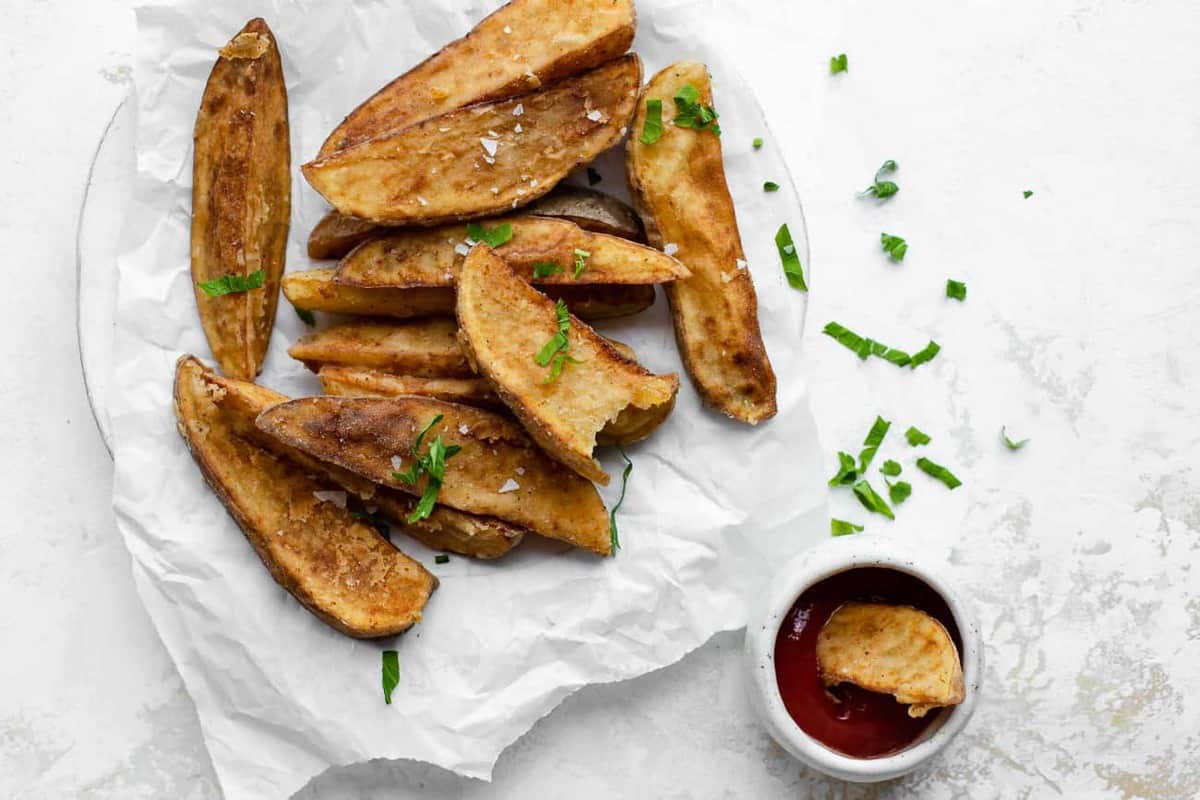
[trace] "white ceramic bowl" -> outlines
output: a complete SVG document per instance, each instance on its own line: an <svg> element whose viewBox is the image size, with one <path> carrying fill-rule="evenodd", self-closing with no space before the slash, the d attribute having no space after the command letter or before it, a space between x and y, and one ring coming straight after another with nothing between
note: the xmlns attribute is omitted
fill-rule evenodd
<svg viewBox="0 0 1200 800"><path fill-rule="evenodd" d="M967 606L945 578L941 564L917 557L888 537L860 534L829 539L827 543L799 554L780 569L756 607L751 610L745 641L745 665L748 675L748 693L761 721L778 744L809 767L842 780L865 783L892 779L916 769L936 756L965 725L973 711L979 695L983 666L983 648L978 624ZM859 567L885 567L920 578L945 599L961 635L965 690L964 702L940 714L915 742L893 754L872 758L854 758L833 750L805 733L788 713L780 696L774 660L774 651L778 630L800 594L816 583L835 574Z"/></svg>

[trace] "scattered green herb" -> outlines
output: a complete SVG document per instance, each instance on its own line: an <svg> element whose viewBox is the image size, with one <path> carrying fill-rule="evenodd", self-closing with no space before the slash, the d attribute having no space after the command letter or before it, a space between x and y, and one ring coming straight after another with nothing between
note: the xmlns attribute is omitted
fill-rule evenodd
<svg viewBox="0 0 1200 800"><path fill-rule="evenodd" d="M858 472L856 462L853 456L840 450L838 453L839 465L838 471L828 482L828 486L847 486L852 485L857 479Z"/></svg>
<svg viewBox="0 0 1200 800"><path fill-rule="evenodd" d="M543 382L549 384L560 376L565 363L579 363L579 361L569 355L569 340L568 335L570 323L570 314L567 306L563 299L556 300L555 310L557 323L557 332L542 348L535 356L535 361L541 366L550 366L550 372Z"/></svg>
<svg viewBox="0 0 1200 800"><path fill-rule="evenodd" d="M869 466L890 429L891 422L883 419L881 416L877 416L864 442L864 446L860 453L858 470L860 474L864 474Z"/></svg>
<svg viewBox="0 0 1200 800"><path fill-rule="evenodd" d="M779 190L780 186L776 183L772 181L765 181L763 185L764 192L775 192Z"/></svg>
<svg viewBox="0 0 1200 800"><path fill-rule="evenodd" d="M907 251L907 243L902 237L881 233L881 239L882 249L889 255L891 259L898 262L903 261Z"/></svg>
<svg viewBox="0 0 1200 800"><path fill-rule="evenodd" d="M1003 442L1008 449L1014 451L1019 450L1029 443L1030 439L1025 439L1018 441L1014 441L1009 438L1006 433L1006 427L1002 427L1001 434Z"/></svg>
<svg viewBox="0 0 1200 800"><path fill-rule="evenodd" d="M563 272L563 267L555 262L536 262L533 267L533 279L544 279Z"/></svg>
<svg viewBox="0 0 1200 800"><path fill-rule="evenodd" d="M236 293L240 293L260 288L265 284L265 271L260 269L245 276L233 274L226 275L207 281L198 282L197 284L202 291L210 297L217 297Z"/></svg>
<svg viewBox="0 0 1200 800"><path fill-rule="evenodd" d="M929 460L923 457L918 459L917 466L927 474L942 482L950 489L954 489L961 485L961 481L948 469Z"/></svg>
<svg viewBox="0 0 1200 800"><path fill-rule="evenodd" d="M450 559L448 555L440 554L435 557L435 564L444 564L449 563Z"/></svg>
<svg viewBox="0 0 1200 800"><path fill-rule="evenodd" d="M857 354L859 358L864 360L871 356L880 358L898 366L914 366L932 359L941 348L932 342L920 353L912 357L905 351L893 348L867 337L861 336L836 322L829 322L824 328L822 332ZM919 362L916 356L920 356Z"/></svg>
<svg viewBox="0 0 1200 800"><path fill-rule="evenodd" d="M946 297L961 301L965 301L967 294L967 288L965 283L948 278L946 286Z"/></svg>
<svg viewBox="0 0 1200 800"><path fill-rule="evenodd" d="M577 280L586 268L586 260L591 255L590 251L575 248L574 253L575 258L574 269L574 273L573 277Z"/></svg>
<svg viewBox="0 0 1200 800"><path fill-rule="evenodd" d="M931 437L911 425L904 435L911 446L918 446L927 444L931 441Z"/></svg>
<svg viewBox="0 0 1200 800"><path fill-rule="evenodd" d="M899 481L892 483L885 479L885 483L887 483L889 491L889 497L892 503L897 506L903 504L911 494L912 488L908 482L903 481Z"/></svg>
<svg viewBox="0 0 1200 800"><path fill-rule="evenodd" d="M393 473L393 478L414 487L422 475L428 478L420 500L407 519L410 524L429 517L436 502L445 474L446 462L463 449L457 445L446 446L440 434L431 442L426 453L422 454L420 450L426 434L443 420L443 415L438 414L420 431L414 443L412 451L414 462L405 473Z"/></svg>
<svg viewBox="0 0 1200 800"><path fill-rule="evenodd" d="M590 186L594 186L602 181L602 175L594 168L589 166L587 169L587 178Z"/></svg>
<svg viewBox="0 0 1200 800"><path fill-rule="evenodd" d="M662 99L647 99L646 104L647 112L640 141L647 145L656 143L661 137L663 132L662 113Z"/></svg>
<svg viewBox="0 0 1200 800"><path fill-rule="evenodd" d="M894 195L900 191L898 185L892 181L880 179L885 175L897 171L897 162L889 159L882 164L875 174L873 185L861 192L859 196L872 196L883 200Z"/></svg>
<svg viewBox="0 0 1200 800"><path fill-rule="evenodd" d="M902 468L900 464L894 460L889 459L885 461L880 471L883 474L890 477L895 477L901 474Z"/></svg>
<svg viewBox="0 0 1200 800"><path fill-rule="evenodd" d="M610 533L611 549L614 554L620 547L618 528L616 521L616 515L624 501L629 478L633 467L633 463L628 457L622 447L620 451L622 457L626 463L622 473L622 486L620 495L617 502L610 513Z"/></svg>
<svg viewBox="0 0 1200 800"><path fill-rule="evenodd" d="M1025 190L1024 189L1023 194L1024 199L1028 199L1035 193L1031 190Z"/></svg>
<svg viewBox="0 0 1200 800"><path fill-rule="evenodd" d="M855 524L851 522L834 518L831 518L831 535L835 537L853 534L864 530L864 526Z"/></svg>
<svg viewBox="0 0 1200 800"><path fill-rule="evenodd" d="M699 130L709 130L717 136L721 136L721 130L717 122L719 115L711 106L705 106L699 103L700 92L691 84L686 84L675 94L674 101L677 109L674 121L674 126Z"/></svg>
<svg viewBox="0 0 1200 800"><path fill-rule="evenodd" d="M481 224L473 222L468 224L467 231L468 238L475 242L482 242L493 248L499 247L512 239L512 225L508 223L503 223L491 228L486 228Z"/></svg>
<svg viewBox="0 0 1200 800"><path fill-rule="evenodd" d="M940 351L941 347L935 342L931 340L923 349L912 355L909 366L914 369L921 364L926 363L934 359Z"/></svg>
<svg viewBox="0 0 1200 800"><path fill-rule="evenodd" d="M385 649L382 653L382 686L386 705L392 703L392 694L399 682L399 666L398 651Z"/></svg>
<svg viewBox="0 0 1200 800"><path fill-rule="evenodd" d="M875 491L865 479L854 484L853 489L861 504L871 512L881 514L893 520L896 518L890 506Z"/></svg>
<svg viewBox="0 0 1200 800"><path fill-rule="evenodd" d="M314 314L311 311L292 305L297 315L302 321L306 325L310 327L315 326L316 322Z"/></svg>
<svg viewBox="0 0 1200 800"><path fill-rule="evenodd" d="M848 72L848 56L844 53L842 53L830 58L830 73L833 74Z"/></svg>
<svg viewBox="0 0 1200 800"><path fill-rule="evenodd" d="M758 150L762 148L764 144L764 140L760 137L756 137L752 142L754 149Z"/></svg>
<svg viewBox="0 0 1200 800"><path fill-rule="evenodd" d="M791 287L801 291L809 291L804 279L802 265L796 248L787 224L783 224L779 229L774 239L783 265L783 269L788 282Z"/></svg>

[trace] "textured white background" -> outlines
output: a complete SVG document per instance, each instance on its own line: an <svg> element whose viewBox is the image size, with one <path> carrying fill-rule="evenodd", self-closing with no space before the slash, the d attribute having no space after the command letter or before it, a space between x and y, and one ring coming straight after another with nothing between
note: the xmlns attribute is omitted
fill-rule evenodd
<svg viewBox="0 0 1200 800"><path fill-rule="evenodd" d="M880 788L847 788L806 773L777 749L751 719L742 694L737 635L723 635L681 664L631 683L586 690L566 702L502 757L492 787L409 764L378 764L328 772L300 794L303 798L545 796L616 797L1195 797L1200 789L1200 608L1193 565L1200 563L1200 480L1190 458L1200 435L1200 411L1188 390L1200 380L1200 271L1200 50L1200 8L1187 1L852 2L719 2L714 13L767 110L806 203L816 275L805 348L827 457L860 441L875 413L933 434L930 456L954 466L967 485L952 494L918 475L897 523L871 527L949 557L984 624L989 663L983 704L963 737L928 771ZM82 395L73 325L74 225L91 152L123 88L133 23L124 0L0 2L0 244L9 277L0 296L0 347L10 374L0 387L0 494L6 513L0 532L0 797L207 798L218 795L190 702L136 600L108 506L111 470ZM945 348L937 362L914 373L877 361L863 364L814 331L829 319L914 350L932 334ZM885 157L899 160L901 195L880 207L853 197ZM878 250L881 229L909 239L909 257L896 268ZM962 307L940 297L947 276L966 279L971 297ZM999 425L1035 441L1018 455L998 446ZM850 54L851 74L829 78L826 59L840 50ZM835 512L862 521L866 514L839 494ZM895 436L880 456L909 456Z"/></svg>

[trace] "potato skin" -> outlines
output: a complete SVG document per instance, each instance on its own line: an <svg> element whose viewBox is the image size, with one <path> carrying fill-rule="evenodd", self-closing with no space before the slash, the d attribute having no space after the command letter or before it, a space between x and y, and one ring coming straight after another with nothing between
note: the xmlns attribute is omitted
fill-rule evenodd
<svg viewBox="0 0 1200 800"><path fill-rule="evenodd" d="M309 184L342 214L383 224L428 226L507 213L548 193L574 168L591 162L596 156L619 143L632 117L641 80L641 61L633 53L548 88L520 97L465 107L340 151L302 167Z"/></svg>
<svg viewBox="0 0 1200 800"><path fill-rule="evenodd" d="M745 257L723 168L720 139L711 132L673 126L676 107L673 98L688 83L700 90L702 104L713 105L711 82L704 64L681 61L662 70L645 86L627 145L627 172L636 207L646 226L649 243L660 248L671 242L679 248L675 256L689 267L692 276L666 286L682 360L698 391L710 406L740 421L755 424L776 415L776 377L764 347L758 319L756 294L749 271L741 267ZM640 141L647 99L662 99L663 135L655 144L645 144Z"/></svg>
<svg viewBox="0 0 1200 800"><path fill-rule="evenodd" d="M307 241L307 253L310 259L323 260L340 258L357 246L380 232L379 226L374 223L343 215L331 209L322 218L312 230Z"/></svg>
<svg viewBox="0 0 1200 800"><path fill-rule="evenodd" d="M273 34L262 19L253 19L221 50L207 83L195 123L191 244L191 269L199 315L214 356L227 375L252 380L262 369L275 317L290 220L290 152L287 96L280 56ZM231 274L247 276L261 269L265 274L263 288L215 297L208 296L197 284Z"/></svg>
<svg viewBox="0 0 1200 800"><path fill-rule="evenodd" d="M317 158L324 158L359 143L385 135L463 106L526 93L558 80L598 66L623 54L632 44L636 23L633 0L513 0L480 22L474 29L399 77L354 109L324 142Z"/></svg>
<svg viewBox="0 0 1200 800"><path fill-rule="evenodd" d="M403 632L421 619L422 611L438 581L419 563L406 556L370 527L353 519L347 510L317 499L313 493L330 487L238 435L214 403L213 390L203 379L208 370L192 356L182 356L177 365L173 397L178 428L207 482L235 520L275 580L320 620L354 638L378 638Z"/></svg>

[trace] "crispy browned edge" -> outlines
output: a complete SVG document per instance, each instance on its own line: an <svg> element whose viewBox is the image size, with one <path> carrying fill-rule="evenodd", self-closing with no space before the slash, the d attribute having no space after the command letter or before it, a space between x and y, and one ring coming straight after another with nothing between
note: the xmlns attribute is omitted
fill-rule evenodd
<svg viewBox="0 0 1200 800"><path fill-rule="evenodd" d="M480 361L464 321L464 306L469 300L460 292L456 300L456 311L459 324L458 339L470 362L479 373L489 381L500 398L544 451L583 477L603 485L608 485L610 477L591 454L578 453L543 421L541 413L524 397L506 386L489 364ZM572 334L586 339L614 364L627 367L647 377L671 379L674 385L670 401L661 405L667 406L666 415L673 409L678 387L678 376L672 375L659 376L652 373L627 354L628 348L619 347L573 315L571 319ZM481 244L473 248L458 276L460 283L469 275L473 264L482 261L508 273L511 290L541 294L513 272L511 268L487 245ZM646 435L660 424L665 415L655 424L646 424Z"/></svg>
<svg viewBox="0 0 1200 800"><path fill-rule="evenodd" d="M591 43L588 48L567 53L562 59L548 63L544 69L523 75L518 80L507 82L448 103L436 97L436 87L427 81L443 66L473 56L471 49L479 38L498 34L511 42L512 33L503 32L504 23L510 20L519 24L524 0L513 0L485 18L463 37L450 43L413 68L393 80L351 111L323 143L317 158L324 158L346 148L462 106L523 94L540 86L593 68L626 52L632 44L636 28L636 14L632 0L608 0L612 3L628 3L630 23ZM542 25L530 24L518 35L552 36Z"/></svg>
<svg viewBox="0 0 1200 800"><path fill-rule="evenodd" d="M334 209L330 209L310 232L307 242L307 251L309 258L319 260L340 258L360 244L378 234L382 229L377 224L344 215Z"/></svg>
<svg viewBox="0 0 1200 800"><path fill-rule="evenodd" d="M290 220L290 153L287 96L280 55L275 38L263 18L251 19L220 53L208 78L194 129L193 208L191 256L193 287L201 321L214 356L227 374L250 380L260 372L267 351L276 312ZM214 297L207 296L197 284L234 271L245 276L255 271L255 252L265 273L263 289ZM248 59L236 57L239 37L250 34L266 38L267 48L262 54Z"/></svg>
<svg viewBox="0 0 1200 800"><path fill-rule="evenodd" d="M720 138L709 132L674 127L674 83L692 83L701 93L700 103L713 104L711 83L705 65L680 61L656 73L643 90L627 144L627 174L635 207L646 226L648 241L661 249L665 244L658 217L665 212L679 216L681 224L692 231L700 247L723 251L713 259L731 265L744 258L733 202L726 183ZM763 343L757 312L757 296L748 270L741 270L727 283L712 275L705 277L694 260L688 264L694 276L664 287L671 305L678 346L684 364L702 398L714 408L739 421L756 424L777 414L776 379ZM654 158L657 144L642 144L638 135L644 126L646 99L663 98L663 138L679 136L691 137L687 156L671 173L672 188L689 187L694 207L678 209L671 199L658 196L656 187L646 185L639 169L639 160ZM723 319L708 319L701 330L688 330L683 306L691 289L719 292L726 299ZM697 349L720 335L719 328L731 325L733 333L719 370L701 370ZM676 257L688 262L683 246Z"/></svg>
<svg viewBox="0 0 1200 800"><path fill-rule="evenodd" d="M359 143L302 165L301 172L311 187L334 207L350 216L370 220L384 225L427 227L486 218L526 206L549 193L574 169L591 161L602 153L618 145L628 130L636 109L636 87L641 85L643 66L639 54L631 52L601 64L590 71L568 77L529 94L472 104ZM556 94L569 99L580 94L580 89L589 80L602 86L620 86L627 82L634 89L627 109L625 97L613 101L615 111L608 120L598 124L605 135L596 137L589 147L582 147L571 163L563 162L557 175L544 174L536 188L523 187L519 195L508 197L504 191L486 205L441 213L433 211L418 214L410 211L401 214L394 209L374 216L340 208L333 187L323 174L324 169L338 162L361 160L370 148L390 146L393 139L412 134L429 140L441 135L436 129L449 124L452 117L472 118L488 105L509 103L534 96ZM621 71L635 73L622 76ZM468 192L460 191L459 195L466 196Z"/></svg>
<svg viewBox="0 0 1200 800"><path fill-rule="evenodd" d="M271 534L255 531L247 514L218 477L218 469L202 439L217 430L247 452L256 451L266 458L278 461L276 456L235 434L218 412L201 381L198 387L195 379L209 371L195 356L184 355L177 361L173 392L173 406L178 430L206 482L245 535L273 579L316 617L342 633L355 638L378 638L402 633L421 620L421 612L439 581L419 563L410 558L367 525L358 522L345 512L346 528L357 527L368 533L414 569L424 579L424 589L419 591L419 605L409 613L404 623L377 629L355 628L338 617L334 610L323 608L317 599L307 592L299 580L281 567L263 545L259 537ZM324 488L296 471L293 478L310 481L312 492ZM204 415L204 420L193 416L193 409L197 415ZM203 401L197 395L204 394Z"/></svg>

